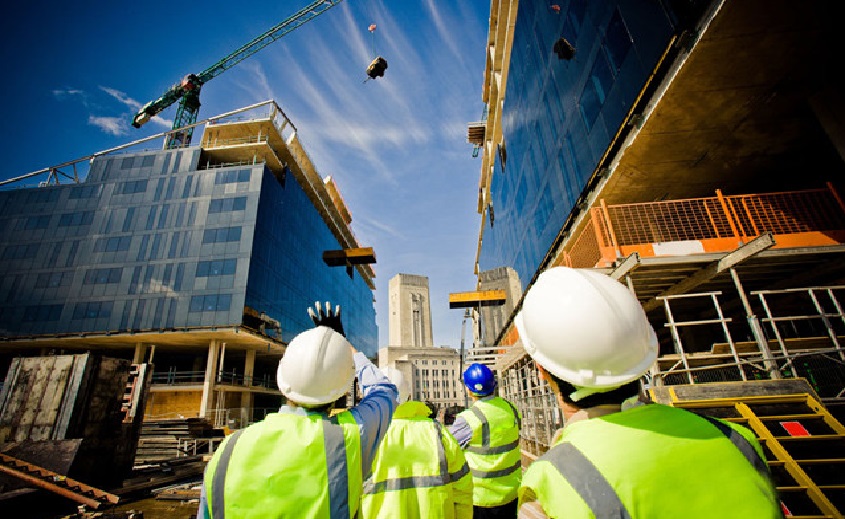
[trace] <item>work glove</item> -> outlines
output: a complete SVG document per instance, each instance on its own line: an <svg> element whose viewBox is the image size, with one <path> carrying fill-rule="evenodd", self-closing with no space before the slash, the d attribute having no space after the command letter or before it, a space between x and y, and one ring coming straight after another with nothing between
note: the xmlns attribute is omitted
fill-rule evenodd
<svg viewBox="0 0 845 519"><path fill-rule="evenodd" d="M340 305L336 305L333 312L330 302L325 301L325 311L320 302L316 300L314 308L308 307L307 312L316 326L326 326L345 337L345 333L343 327L340 316L341 310Z"/></svg>

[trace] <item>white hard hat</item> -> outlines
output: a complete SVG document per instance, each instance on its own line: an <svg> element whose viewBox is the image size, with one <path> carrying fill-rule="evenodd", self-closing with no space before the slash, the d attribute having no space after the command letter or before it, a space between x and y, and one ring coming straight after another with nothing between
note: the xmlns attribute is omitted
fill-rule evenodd
<svg viewBox="0 0 845 519"><path fill-rule="evenodd" d="M386 367L383 371L384 373L397 388L398 392L398 401L400 404L409 400L411 396L411 386L410 381L406 380L403 372L398 369L391 367Z"/></svg>
<svg viewBox="0 0 845 519"><path fill-rule="evenodd" d="M291 401L304 406L332 403L350 390L355 374L354 364L350 345L342 335L325 326L319 326L298 334L289 344L279 364L277 371L277 381L280 391Z"/></svg>
<svg viewBox="0 0 845 519"><path fill-rule="evenodd" d="M525 350L538 364L557 377L579 388L611 388L620 386L637 379L650 368L658 354L657 338L638 300L625 286L607 276L590 270L555 267L543 272L526 294L521 310L514 320Z"/></svg>

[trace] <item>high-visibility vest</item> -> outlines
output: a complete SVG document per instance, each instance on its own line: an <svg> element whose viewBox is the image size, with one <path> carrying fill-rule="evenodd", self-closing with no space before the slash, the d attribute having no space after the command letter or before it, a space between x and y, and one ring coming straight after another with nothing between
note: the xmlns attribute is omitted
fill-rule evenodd
<svg viewBox="0 0 845 519"><path fill-rule="evenodd" d="M659 404L649 404L624 411L573 423L564 428L557 443L527 468L519 491L520 507L525 501L537 500L549 517L585 518L608 517L637 519L734 517L748 519L782 517L777 494L762 456L762 449L751 431L741 426L699 416L684 410Z"/></svg>
<svg viewBox="0 0 845 519"><path fill-rule="evenodd" d="M399 405L374 459L371 475L364 481L361 511L361 519L390 518L415 519L439 518L453 519L472 516L471 476L463 453L451 433L440 424L428 417L430 410L421 402L410 401ZM464 513L456 516L456 498L465 501ZM466 495L457 496L462 489Z"/></svg>
<svg viewBox="0 0 845 519"><path fill-rule="evenodd" d="M473 478L473 487L474 505L488 507L503 505L516 499L522 475L519 436L521 417L517 409L509 401L497 396L476 401L473 406L457 415L465 420L472 430L472 437L469 444L465 446L465 453Z"/></svg>
<svg viewBox="0 0 845 519"><path fill-rule="evenodd" d="M303 415L280 413L270 414L262 421L232 434L218 448L206 468L204 479L211 519L270 518L317 518L348 519L354 517L359 507L362 479L360 433L357 424L349 411L330 418L320 414Z"/></svg>

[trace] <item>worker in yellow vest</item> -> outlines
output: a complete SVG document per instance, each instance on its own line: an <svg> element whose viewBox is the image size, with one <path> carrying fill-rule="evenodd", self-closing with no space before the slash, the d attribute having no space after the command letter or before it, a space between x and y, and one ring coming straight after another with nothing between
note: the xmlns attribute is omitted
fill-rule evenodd
<svg viewBox="0 0 845 519"><path fill-rule="evenodd" d="M388 430L377 451L370 476L364 481L361 514L362 519L389 518L414 519L472 519L472 478L462 450L449 431L430 417L431 409L424 403L410 400L411 390L410 383L398 369L388 367L384 370L389 378L398 388L400 404L395 411Z"/></svg>
<svg viewBox="0 0 845 519"><path fill-rule="evenodd" d="M328 301L325 310L317 303L318 315L309 310L316 327L299 334L290 342L277 370L277 384L288 402L276 413L271 413L262 421L229 435L216 451L206 468L197 519L285 518L308 519L350 519L356 517L359 511L363 479L371 466L377 448L390 422L398 397L396 387L361 353L345 340L338 307L333 312ZM329 414L335 402L350 390L356 374L364 396L357 406L333 416Z"/></svg>
<svg viewBox="0 0 845 519"><path fill-rule="evenodd" d="M463 373L463 381L474 405L459 414L449 429L463 448L472 473L474 518L514 518L517 510L517 492L522 476L519 436L521 425L521 415L512 403L494 394L497 385L494 373L485 365L476 363L469 366Z"/></svg>
<svg viewBox="0 0 845 519"><path fill-rule="evenodd" d="M637 519L733 517L747 519L782 517L780 505L759 443L752 432L743 426L637 398L641 394L639 378L653 365L659 350L656 336L637 298L623 285L605 275L589 270L554 267L542 273L524 297L522 309L514 320L524 349L535 361L541 377L548 382L563 413L564 425L553 440L551 448L526 469L519 492L519 517L603 518L607 517Z"/></svg>

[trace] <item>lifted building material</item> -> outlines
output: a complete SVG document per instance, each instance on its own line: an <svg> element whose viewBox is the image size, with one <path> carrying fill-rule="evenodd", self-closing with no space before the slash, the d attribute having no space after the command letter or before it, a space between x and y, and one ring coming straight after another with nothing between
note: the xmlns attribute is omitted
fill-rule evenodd
<svg viewBox="0 0 845 519"><path fill-rule="evenodd" d="M372 247L359 247L357 248L350 248L339 250L323 251L323 260L329 267L368 264L377 263L374 251Z"/></svg>
<svg viewBox="0 0 845 519"><path fill-rule="evenodd" d="M487 290L485 291L464 292L454 293L450 293L449 298L449 305L450 309L463 308L474 308L480 306L495 305L504 304L506 300L506 294L504 290Z"/></svg>

